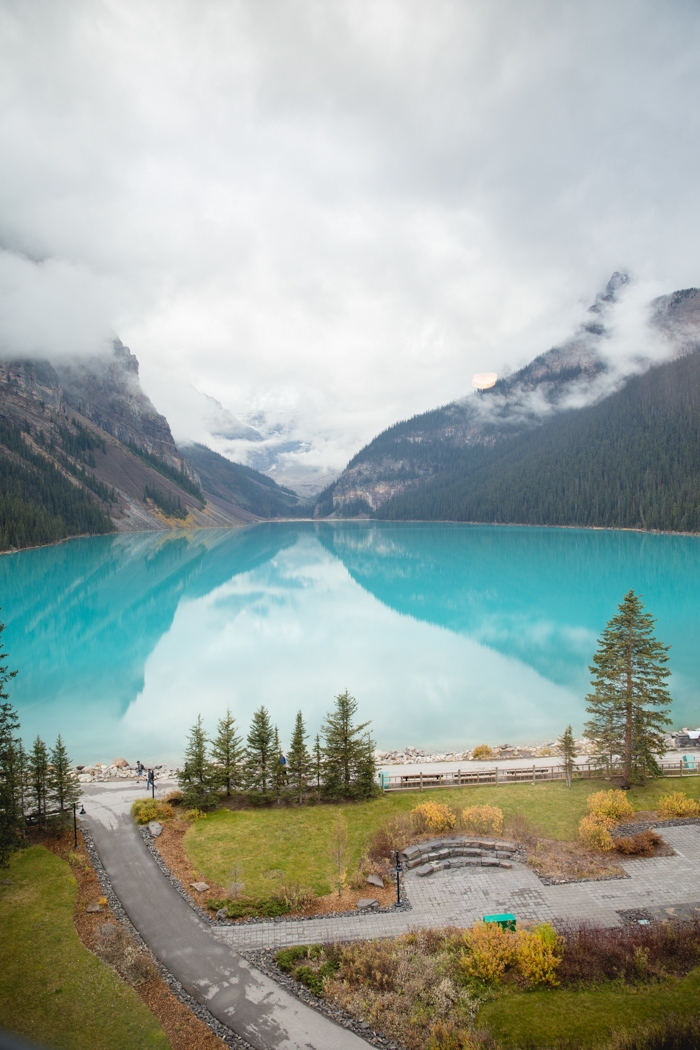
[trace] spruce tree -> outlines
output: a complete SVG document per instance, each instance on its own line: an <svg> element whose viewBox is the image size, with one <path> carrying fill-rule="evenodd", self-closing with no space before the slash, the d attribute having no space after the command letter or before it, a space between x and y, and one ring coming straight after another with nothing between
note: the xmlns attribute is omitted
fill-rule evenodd
<svg viewBox="0 0 700 1050"><path fill-rule="evenodd" d="M316 781L317 797L319 802L321 798L321 782L323 771L323 753L319 733L315 738L313 752L313 773Z"/></svg>
<svg viewBox="0 0 700 1050"><path fill-rule="evenodd" d="M370 737L364 731L370 723L366 722L356 726L352 723L357 710L357 700L346 691L335 698L335 710L328 715L322 728L324 767L324 794L331 798L366 797L374 792L368 783L368 775L374 761L373 755L374 745Z"/></svg>
<svg viewBox="0 0 700 1050"><path fill-rule="evenodd" d="M35 814L40 824L46 824L48 801L48 780L49 770L48 751L44 742L37 736L28 757L28 775L30 796L35 807Z"/></svg>
<svg viewBox="0 0 700 1050"><path fill-rule="evenodd" d="M311 760L306 743L307 735L301 710L296 715L295 725L288 754L288 771L289 781L293 788L299 803L301 803L311 769Z"/></svg>
<svg viewBox="0 0 700 1050"><path fill-rule="evenodd" d="M273 775L273 766L276 759L274 748L274 732L267 709L262 705L253 715L250 729L247 738L245 770L247 788L254 790L266 797Z"/></svg>
<svg viewBox="0 0 700 1050"><path fill-rule="evenodd" d="M202 716L199 715L195 724L191 729L185 753L184 769L178 774L178 782L183 795L183 801L187 806L200 809L212 808L216 803L216 791L217 777L215 768L207 757L208 738L202 724Z"/></svg>
<svg viewBox="0 0 700 1050"><path fill-rule="evenodd" d="M672 701L665 682L671 673L667 667L669 647L656 640L653 633L654 618L643 611L644 605L631 589L618 607L619 611L609 622L604 630L591 666L593 692L587 696L587 710L593 716L585 727L586 734L596 747L600 763L611 765L617 760L622 762L624 786L643 782L646 776L661 774L657 761L665 751L663 730L672 723L666 712Z"/></svg>
<svg viewBox="0 0 700 1050"><path fill-rule="evenodd" d="M240 786L243 772L242 765L244 750L241 737L237 734L235 720L228 708L225 717L219 720L217 724L217 733L211 744L211 754L217 765L216 773L227 797L231 796L231 790Z"/></svg>
<svg viewBox="0 0 700 1050"><path fill-rule="evenodd" d="M575 766L575 759L577 752L571 725L569 725L559 739L558 744L559 752L564 759L563 766L565 777L567 787L572 788L573 773Z"/></svg>
<svg viewBox="0 0 700 1050"><path fill-rule="evenodd" d="M19 846L19 833L23 829L24 815L24 794L25 760L21 741L16 734L19 728L19 721L16 711L9 703L3 701L0 705L0 869L8 864L10 855Z"/></svg>
<svg viewBox="0 0 700 1050"><path fill-rule="evenodd" d="M68 754L60 734L58 735L54 748L50 752L47 780L48 795L52 804L58 807L60 820L65 815L79 799L82 792L76 775L72 768Z"/></svg>
<svg viewBox="0 0 700 1050"><path fill-rule="evenodd" d="M273 782L276 799L279 799L286 787L287 783L287 768L280 741L278 727L274 726L273 754L274 758L273 777Z"/></svg>

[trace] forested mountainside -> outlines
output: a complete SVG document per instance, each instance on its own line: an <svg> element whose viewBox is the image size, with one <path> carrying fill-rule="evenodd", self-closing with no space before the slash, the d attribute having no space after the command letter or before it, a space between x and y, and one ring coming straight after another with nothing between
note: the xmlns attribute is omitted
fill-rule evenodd
<svg viewBox="0 0 700 1050"><path fill-rule="evenodd" d="M679 375L672 366L686 360L690 375L681 381L694 383L695 350L700 344L700 289L689 289L656 299L651 305L650 320L658 339L668 340L668 355L686 355L648 373L648 389L638 376L615 394L604 397L608 368L604 352L608 317L627 278L616 273L589 311L592 316L571 341L540 356L519 372L497 383L495 387L389 428L355 456L338 480L318 497L316 517L368 514L380 517L620 526L633 524L652 528L693 529L691 466L697 445L675 424L676 412L687 424L695 414L695 388L674 394L673 385ZM632 441L626 397L642 399L637 411L652 413ZM601 397L593 407L572 409L566 406ZM673 468L665 481L659 472L668 456ZM529 485L520 483L526 471Z"/></svg>
<svg viewBox="0 0 700 1050"><path fill-rule="evenodd" d="M631 379L624 388L597 405L564 413L513 441L464 449L444 471L426 484L387 501L377 515L385 519L432 519L460 521L633 528L700 532L700 352L696 352Z"/></svg>
<svg viewBox="0 0 700 1050"><path fill-rule="evenodd" d="M230 505L247 511L262 518L293 517L308 515L313 511L311 505L303 501L292 490L280 486L268 476L242 464L234 463L200 443L184 446L179 450L196 471L209 500L225 509Z"/></svg>
<svg viewBox="0 0 700 1050"><path fill-rule="evenodd" d="M137 359L117 339L110 355L51 364L44 361L0 361L0 550L17 549L62 539L69 536L131 530L166 529L178 526L221 527L250 523L268 515L250 509L249 478L241 487L241 502L236 499L236 486L232 482L224 499L203 489L197 471L178 450L165 417L159 414L140 388ZM293 495L285 492L279 498L292 502ZM277 487L269 481L272 493Z"/></svg>

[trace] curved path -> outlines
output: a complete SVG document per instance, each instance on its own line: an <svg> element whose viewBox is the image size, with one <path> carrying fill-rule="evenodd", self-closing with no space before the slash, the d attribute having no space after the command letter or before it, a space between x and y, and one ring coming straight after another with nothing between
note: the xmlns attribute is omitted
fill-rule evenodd
<svg viewBox="0 0 700 1050"><path fill-rule="evenodd" d="M237 952L214 936L211 928L199 918L156 866L129 814L131 803L143 790L134 784L115 783L86 786L84 791L85 821L115 892L129 918L151 950L195 1000L205 1005L212 1015L258 1050L367 1050L368 1044L356 1035L309 1008L245 961Z"/></svg>

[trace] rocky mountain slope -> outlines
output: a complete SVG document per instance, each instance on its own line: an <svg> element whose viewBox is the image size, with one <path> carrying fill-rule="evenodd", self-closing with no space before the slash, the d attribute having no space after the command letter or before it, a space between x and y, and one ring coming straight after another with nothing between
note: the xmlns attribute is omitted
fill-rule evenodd
<svg viewBox="0 0 700 1050"><path fill-rule="evenodd" d="M516 449L524 442L537 442L533 435L550 430L559 418L572 419L587 406L600 404L604 417L606 403L622 385L606 352L610 335L610 318L629 278L617 272L590 308L585 322L569 341L542 354L514 375L499 380L493 387L391 427L359 452L334 484L319 496L315 512L318 517L349 517L361 514L397 517L456 516L458 520L531 520L525 516L510 518L467 517L467 504L461 498L434 505L430 501L448 476L451 484L460 484L477 465L484 478L497 468L497 449ZM667 358L679 357L700 345L700 289L689 289L659 298L649 305L649 326L667 350ZM479 515L491 513L486 506L479 504Z"/></svg>
<svg viewBox="0 0 700 1050"><path fill-rule="evenodd" d="M139 385L137 359L117 339L110 354L51 363L44 361L0 361L0 549L25 547L78 534L179 527L224 527L257 521L265 515L250 509L250 499L238 500L235 485L230 485L225 497L203 490L198 473L176 446L166 418L158 413ZM281 503L298 503L292 493L280 494ZM275 482L265 479L274 492Z"/></svg>

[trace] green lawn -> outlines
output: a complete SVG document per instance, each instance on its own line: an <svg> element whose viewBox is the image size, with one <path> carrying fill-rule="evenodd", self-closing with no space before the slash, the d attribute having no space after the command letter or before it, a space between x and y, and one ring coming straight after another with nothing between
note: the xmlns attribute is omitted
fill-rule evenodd
<svg viewBox="0 0 700 1050"><path fill-rule="evenodd" d="M2 950L0 973L0 1026L58 1050L169 1050L171 1044L156 1018L116 973L85 948L77 936L72 919L77 886L68 864L38 845L14 854L9 868L1 871L0 880L11 879L10 885L0 885L0 923Z"/></svg>
<svg viewBox="0 0 700 1050"><path fill-rule="evenodd" d="M491 786L386 794L369 802L332 806L328 805L232 811L222 810L194 823L185 838L185 848L194 866L205 876L225 886L235 863L240 865L246 893L253 895L269 893L274 884L261 874L268 870L283 870L286 877L312 887L318 893L328 893L331 888L333 869L329 853L330 832L339 812L346 817L349 834L349 874L353 871L374 831L387 818L402 813L429 799L459 808L486 803L500 806L505 813L521 813L539 826L546 837L573 840L577 834L578 823L586 811L586 799L590 793L610 787L605 781L577 781L570 790L561 782ZM682 789L695 798L700 798L700 776L682 779L665 779L628 792L634 809L655 809L659 795Z"/></svg>
<svg viewBox="0 0 700 1050"><path fill-rule="evenodd" d="M506 1048L523 1046L549 1048L572 1041L576 1045L591 1047L604 1046L613 1030L634 1028L672 1013L685 1017L696 1016L700 986L700 968L681 980L669 980L653 985L628 986L608 985L579 991L564 989L507 994L486 1004L478 1015L477 1024L490 1030L498 1044Z"/></svg>

